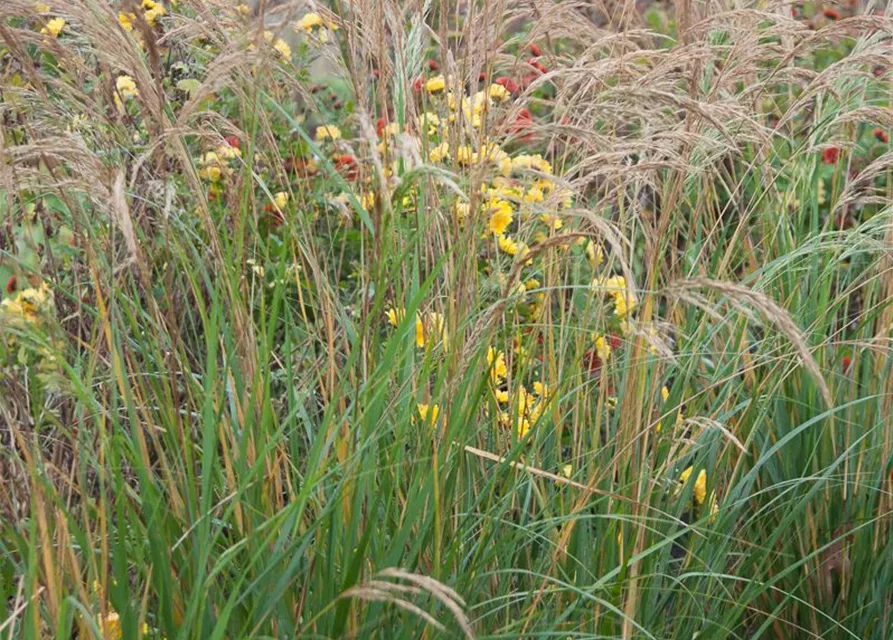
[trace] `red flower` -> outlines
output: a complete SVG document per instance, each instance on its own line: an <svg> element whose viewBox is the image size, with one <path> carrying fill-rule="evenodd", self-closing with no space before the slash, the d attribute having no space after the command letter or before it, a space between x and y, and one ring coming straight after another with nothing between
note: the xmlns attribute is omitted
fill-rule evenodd
<svg viewBox="0 0 893 640"><path fill-rule="evenodd" d="M823 10L823 15L827 18L833 20L837 20L841 19L841 15L839 11L831 8L827 8Z"/></svg>
<svg viewBox="0 0 893 640"><path fill-rule="evenodd" d="M847 373L849 369L851 364L851 360L850 356L846 355L842 357L842 368L844 373Z"/></svg>
<svg viewBox="0 0 893 640"><path fill-rule="evenodd" d="M517 82L512 79L508 77L500 77L495 80L495 83L500 85L513 94L518 92L520 88Z"/></svg>
<svg viewBox="0 0 893 640"><path fill-rule="evenodd" d="M878 127L878 128L873 129L872 133L877 140L883 143L889 143L890 139L889 134L882 129Z"/></svg>
<svg viewBox="0 0 893 640"><path fill-rule="evenodd" d="M372 74L376 79L380 79L381 77L381 73L380 69L375 68L377 69L373 69Z"/></svg>
<svg viewBox="0 0 893 640"><path fill-rule="evenodd" d="M531 43L529 46L530 52L536 57L538 57L542 55L542 51L540 47L535 43Z"/></svg>
<svg viewBox="0 0 893 640"><path fill-rule="evenodd" d="M413 83L412 87L414 92L419 93L421 92L422 87L424 80L423 76L419 76Z"/></svg>
<svg viewBox="0 0 893 640"><path fill-rule="evenodd" d="M434 71L434 72L438 71L440 67L438 62L434 59L429 59L427 62L429 70Z"/></svg>
<svg viewBox="0 0 893 640"><path fill-rule="evenodd" d="M518 133L532 126L533 122L533 116L527 108L522 108L509 127L510 133Z"/></svg>
<svg viewBox="0 0 893 640"><path fill-rule="evenodd" d="M528 58L527 63L542 73L545 74L548 70L543 64L539 62L534 58Z"/></svg>
<svg viewBox="0 0 893 640"><path fill-rule="evenodd" d="M345 177L349 180L355 180L358 176L358 167L356 159L351 154L344 154L334 157L334 165L337 170L345 172Z"/></svg>
<svg viewBox="0 0 893 640"><path fill-rule="evenodd" d="M835 147L829 147L824 150L822 156L822 162L826 164L836 164L838 161L840 153L840 149Z"/></svg>
<svg viewBox="0 0 893 640"><path fill-rule="evenodd" d="M619 335L615 333L611 333L609 336L609 342L612 350L615 350L621 347L622 343L622 339Z"/></svg>
<svg viewBox="0 0 893 640"><path fill-rule="evenodd" d="M6 293L11 294L17 290L17 275L12 275L8 280L6 284Z"/></svg>
<svg viewBox="0 0 893 640"><path fill-rule="evenodd" d="M487 79L487 72L483 71L479 73L479 79L478 77L479 82L485 82Z"/></svg>
<svg viewBox="0 0 893 640"><path fill-rule="evenodd" d="M381 137L388 123L387 118L383 116L379 118L376 122L376 131L378 136Z"/></svg>
<svg viewBox="0 0 893 640"><path fill-rule="evenodd" d="M240 139L236 136L225 136L225 142L231 147L236 149L240 149Z"/></svg>

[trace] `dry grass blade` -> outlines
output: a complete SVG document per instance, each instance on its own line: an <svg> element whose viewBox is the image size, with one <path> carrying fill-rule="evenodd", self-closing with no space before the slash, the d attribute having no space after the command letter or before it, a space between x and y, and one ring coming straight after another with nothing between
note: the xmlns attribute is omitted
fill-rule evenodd
<svg viewBox="0 0 893 640"><path fill-rule="evenodd" d="M775 326L791 343L799 354L802 364L814 379L820 390L827 407L832 408L834 404L830 390L817 363L813 357L805 339L787 311L767 296L739 284L705 278L696 278L674 282L667 290L668 295L681 299L680 295L694 289L709 289L724 295L735 305L751 309L758 312Z"/></svg>
<svg viewBox="0 0 893 640"><path fill-rule="evenodd" d="M417 595L424 592L430 595L447 608L452 614L466 637L471 640L475 637L469 620L463 609L465 602L453 589L433 578L397 568L389 568L380 572L370 581L352 588L342 594L340 598L354 598L387 602L408 610L425 619L428 623L442 631L446 628L432 616L413 603L403 599L402 594ZM416 587L408 587L404 585L389 583L379 578L388 578L402 580L412 583Z"/></svg>

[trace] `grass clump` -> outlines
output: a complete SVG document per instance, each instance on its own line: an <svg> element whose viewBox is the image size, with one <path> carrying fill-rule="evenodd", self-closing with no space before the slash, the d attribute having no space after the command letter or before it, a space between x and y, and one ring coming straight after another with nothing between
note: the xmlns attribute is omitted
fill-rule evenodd
<svg viewBox="0 0 893 640"><path fill-rule="evenodd" d="M0 473L0 633L23 638L434 638L887 638L891 627L890 483L893 448L890 383L891 275L891 14L775 3L651 6L599 12L573 3L335 3L310 10L294 2L251 7L219 0L6 2L0 8L0 74L2 78L0 210Z"/></svg>

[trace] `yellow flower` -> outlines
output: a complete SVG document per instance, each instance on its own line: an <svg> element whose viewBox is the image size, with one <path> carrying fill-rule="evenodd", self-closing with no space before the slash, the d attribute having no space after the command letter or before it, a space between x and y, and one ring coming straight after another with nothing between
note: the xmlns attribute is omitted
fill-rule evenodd
<svg viewBox="0 0 893 640"><path fill-rule="evenodd" d="M602 363L606 363L609 360L612 349L609 341L602 334L595 337L595 345L596 353Z"/></svg>
<svg viewBox="0 0 893 640"><path fill-rule="evenodd" d="M598 267L603 262L604 256L601 246L590 240L586 247L586 256L593 268Z"/></svg>
<svg viewBox="0 0 893 640"><path fill-rule="evenodd" d="M286 206L289 200L289 193L282 191L275 194L273 198L273 202L278 209L283 210Z"/></svg>
<svg viewBox="0 0 893 640"><path fill-rule="evenodd" d="M127 99L138 96L139 94L135 81L128 75L122 75L117 78L116 82L116 86L118 93L122 98Z"/></svg>
<svg viewBox="0 0 893 640"><path fill-rule="evenodd" d="M333 125L324 125L316 127L315 138L318 142L326 139L337 140L341 138L342 136L340 129Z"/></svg>
<svg viewBox="0 0 893 640"><path fill-rule="evenodd" d="M45 14L50 11L50 7L43 2L39 2L35 4L35 11L40 14Z"/></svg>
<svg viewBox="0 0 893 640"><path fill-rule="evenodd" d="M166 15L166 10L164 6L155 0L143 0L142 7L145 11L144 17L149 25L154 25L157 18Z"/></svg>
<svg viewBox="0 0 893 640"><path fill-rule="evenodd" d="M592 290L610 293L614 299L615 310L615 314L621 318L625 316L634 309L637 303L635 296L627 290L625 278L621 276L613 276L606 279L595 278L592 283Z"/></svg>
<svg viewBox="0 0 893 640"><path fill-rule="evenodd" d="M439 406L436 404L431 405L425 404L418 404L417 407L418 413L420 418L423 423L434 425L436 423L439 412ZM428 418L430 413L430 423Z"/></svg>
<svg viewBox="0 0 893 640"><path fill-rule="evenodd" d="M463 226L467 218L470 214L470 203L463 201L459 201L457 200L454 206L454 213L456 217L457 222L460 227Z"/></svg>
<svg viewBox="0 0 893 640"><path fill-rule="evenodd" d="M572 477L573 471L573 466L570 464L564 464L561 469L561 475L569 479Z"/></svg>
<svg viewBox="0 0 893 640"><path fill-rule="evenodd" d="M252 10L249 5L243 3L236 6L236 12L244 16L250 15Z"/></svg>
<svg viewBox="0 0 893 640"><path fill-rule="evenodd" d="M405 310L401 309L391 308L386 313L386 317L388 321L392 326L397 327L399 323L405 318Z"/></svg>
<svg viewBox="0 0 893 640"><path fill-rule="evenodd" d="M312 31L314 28L323 26L323 21L321 16L317 13L313 12L309 12L302 17L295 25L296 30Z"/></svg>
<svg viewBox="0 0 893 640"><path fill-rule="evenodd" d="M462 165L466 165L471 163L474 159L475 155L471 147L467 145L462 145L457 149L456 158L458 164Z"/></svg>
<svg viewBox="0 0 893 640"><path fill-rule="evenodd" d="M371 191L366 191L363 195L361 202L361 205L364 210L368 212L374 207L375 203L375 193Z"/></svg>
<svg viewBox="0 0 893 640"><path fill-rule="evenodd" d="M488 224L488 230L498 236L503 235L513 219L513 211L511 205L506 201L496 197L491 197L487 202L485 206L490 213L490 218Z"/></svg>
<svg viewBox="0 0 893 640"><path fill-rule="evenodd" d="M522 154L512 159L512 165L513 169L517 169L532 170L547 174L552 174L552 168L550 163L543 158L540 154Z"/></svg>
<svg viewBox="0 0 893 640"><path fill-rule="evenodd" d="M419 117L419 132L426 132L428 136L435 136L438 132L438 128L442 125L438 114L427 112L420 116Z"/></svg>
<svg viewBox="0 0 893 640"><path fill-rule="evenodd" d="M101 626L103 640L121 640L123 635L121 622L119 614L113 610L101 620Z"/></svg>
<svg viewBox="0 0 893 640"><path fill-rule="evenodd" d="M702 469L697 475L693 489L693 495L696 505L702 505L706 499L707 483L707 477L706 470ZM680 483L685 486L693 471L693 467L690 466L684 470L680 476Z"/></svg>
<svg viewBox="0 0 893 640"><path fill-rule="evenodd" d="M421 319L417 316L416 320L415 329L415 334L416 344L418 348L424 348L425 344L425 340L424 325Z"/></svg>
<svg viewBox="0 0 893 640"><path fill-rule="evenodd" d="M492 345L488 350L488 364L490 368L492 380L497 384L507 377L507 366L505 360L505 354L501 351L497 351Z"/></svg>
<svg viewBox="0 0 893 640"><path fill-rule="evenodd" d="M661 391L661 395L663 402L667 402L667 401L669 397L669 390L667 386L662 386Z"/></svg>
<svg viewBox="0 0 893 640"><path fill-rule="evenodd" d="M428 92L433 94L441 92L445 89L446 83L444 76L442 74L431 78L426 82L425 87Z"/></svg>
<svg viewBox="0 0 893 640"><path fill-rule="evenodd" d="M488 93L489 97L500 102L504 102L510 99L510 94L507 89L503 86L495 83L490 85L488 89Z"/></svg>
<svg viewBox="0 0 893 640"><path fill-rule="evenodd" d="M137 19L134 13L128 13L120 12L118 15L118 20L120 24L125 31L131 32L133 29L133 22Z"/></svg>
<svg viewBox="0 0 893 640"><path fill-rule="evenodd" d="M548 396L548 388L545 384L540 381L536 381L533 383L534 393L537 395L544 398Z"/></svg>
<svg viewBox="0 0 893 640"><path fill-rule="evenodd" d="M544 195L542 190L538 186L534 185L524 195L522 200L526 203L536 203L544 201Z"/></svg>
<svg viewBox="0 0 893 640"><path fill-rule="evenodd" d="M448 156L449 152L449 145L447 142L443 142L430 150L429 155L429 160L432 162L441 162Z"/></svg>
<svg viewBox="0 0 893 640"><path fill-rule="evenodd" d="M18 320L23 320L29 322L36 322L41 313L50 313L54 307L54 301L48 284L44 282L38 288L27 288L0 302L0 313L5 317L0 325L4 322L19 324Z"/></svg>
<svg viewBox="0 0 893 640"><path fill-rule="evenodd" d="M508 236L504 235L500 235L498 238L498 243L500 250L509 255L512 256L516 255L518 251L518 245Z"/></svg>
<svg viewBox="0 0 893 640"><path fill-rule="evenodd" d="M292 53L289 45L281 38L275 38L273 33L270 31L264 31L264 38L267 43L272 45L273 49L283 58L290 58Z"/></svg>
<svg viewBox="0 0 893 640"><path fill-rule="evenodd" d="M304 15L299 21L294 24L295 31L304 31L309 33L313 33L317 30L327 29L333 31L338 31L338 25L329 19L324 19L319 13L311 12Z"/></svg>
<svg viewBox="0 0 893 640"><path fill-rule="evenodd" d="M498 404L506 404L509 400L509 394L507 390L499 390L499 389L495 391L495 398Z"/></svg>
<svg viewBox="0 0 893 640"><path fill-rule="evenodd" d="M553 215L547 214L540 214L540 220L550 228L554 230L560 230L563 226L562 220L558 217Z"/></svg>
<svg viewBox="0 0 893 640"><path fill-rule="evenodd" d="M41 34L50 36L55 38L59 36L65 28L66 22L63 18L56 17L48 21L45 27L41 30Z"/></svg>

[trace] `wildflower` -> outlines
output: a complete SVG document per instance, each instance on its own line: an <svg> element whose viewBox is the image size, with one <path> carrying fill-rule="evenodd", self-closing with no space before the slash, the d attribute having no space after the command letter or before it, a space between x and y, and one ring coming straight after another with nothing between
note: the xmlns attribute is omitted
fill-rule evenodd
<svg viewBox="0 0 893 640"><path fill-rule="evenodd" d="M836 164L838 161L840 153L840 149L835 147L829 147L824 150L822 156L822 162L825 164Z"/></svg>
<svg viewBox="0 0 893 640"><path fill-rule="evenodd" d="M612 349L610 342L602 335L597 335L594 340L595 344L595 352L602 363L606 362L609 360Z"/></svg>
<svg viewBox="0 0 893 640"><path fill-rule="evenodd" d="M43 2L39 2L35 4L35 12L39 14L45 14L50 11L50 7Z"/></svg>
<svg viewBox="0 0 893 640"><path fill-rule="evenodd" d="M508 403L509 399L509 394L507 390L503 390L497 389L494 394L496 401L500 404L504 404Z"/></svg>
<svg viewBox="0 0 893 640"><path fill-rule="evenodd" d="M890 142L890 138L889 134L882 129L878 127L873 129L872 133L875 138L880 142L885 143L885 144Z"/></svg>
<svg viewBox="0 0 893 640"><path fill-rule="evenodd" d="M827 199L826 196L826 191L825 184L823 179L819 179L817 187L817 191L816 198L819 205L825 204Z"/></svg>
<svg viewBox="0 0 893 640"><path fill-rule="evenodd" d="M142 7L145 11L144 15L145 21L151 26L153 27L158 17L163 17L166 13L166 9L161 3L154 0L143 0Z"/></svg>
<svg viewBox="0 0 893 640"><path fill-rule="evenodd" d="M487 91L488 97L499 102L507 102L510 98L510 93L504 85L494 83L489 86Z"/></svg>
<svg viewBox="0 0 893 640"><path fill-rule="evenodd" d="M510 78L506 77L500 77L495 80L495 84L503 86L509 93L513 94L518 92L520 88L517 82Z"/></svg>
<svg viewBox="0 0 893 640"><path fill-rule="evenodd" d="M38 321L40 315L50 313L54 307L54 301L48 284L44 282L38 288L27 288L0 302L0 314L6 323L19 324L23 322L33 323ZM11 282L13 289L18 285L11 279L6 285L9 292Z"/></svg>
<svg viewBox="0 0 893 640"><path fill-rule="evenodd" d="M519 133L529 128L533 125L533 117L530 111L526 108L522 108L518 113L518 114L509 126L509 133Z"/></svg>
<svg viewBox="0 0 893 640"><path fill-rule="evenodd" d="M508 236L504 235L500 235L498 238L498 245L501 251L511 256L515 256L518 251L518 245Z"/></svg>
<svg viewBox="0 0 893 640"><path fill-rule="evenodd" d="M428 136L434 136L438 134L438 129L441 125L440 119L435 113L427 112L419 117L419 132L426 132Z"/></svg>
<svg viewBox="0 0 893 640"><path fill-rule="evenodd" d="M415 326L415 336L416 346L419 348L425 348L425 336L424 325L421 319L417 315Z"/></svg>
<svg viewBox="0 0 893 640"><path fill-rule="evenodd" d="M101 620L101 626L103 640L121 640L123 636L122 626L119 614L115 611L111 610L108 615L104 616Z"/></svg>
<svg viewBox="0 0 893 640"><path fill-rule="evenodd" d="M827 18L831 20L841 20L841 14L838 10L830 8L824 8L822 14Z"/></svg>
<svg viewBox="0 0 893 640"><path fill-rule="evenodd" d="M118 19L119 23L125 31L130 32L133 30L133 23L136 19L136 15L132 13L128 13L120 12L118 15Z"/></svg>
<svg viewBox="0 0 893 640"><path fill-rule="evenodd" d="M273 200L274 203L280 210L285 208L289 200L289 193L282 191L275 194Z"/></svg>
<svg viewBox="0 0 893 640"><path fill-rule="evenodd" d="M456 159L458 164L462 165L466 165L471 164L473 160L475 155L471 147L467 145L462 145L457 149L456 154Z"/></svg>
<svg viewBox="0 0 893 640"><path fill-rule="evenodd" d="M534 55L532 56L538 57L542 55L542 52L539 46L535 43L531 43L529 46L530 52Z"/></svg>
<svg viewBox="0 0 893 640"><path fill-rule="evenodd" d="M495 384L498 384L507 377L507 368L504 353L491 346L488 349L487 359L490 368L491 378Z"/></svg>
<svg viewBox="0 0 893 640"><path fill-rule="evenodd" d="M361 205L364 210L368 212L374 207L375 203L375 193L371 191L366 191L363 195L361 202Z"/></svg>
<svg viewBox="0 0 893 640"><path fill-rule="evenodd" d="M48 21L45 27L41 29L41 34L46 35L56 38L60 35L66 26L66 22L63 18L57 17Z"/></svg>
<svg viewBox="0 0 893 640"><path fill-rule="evenodd" d="M592 266L596 268L602 263L604 258L601 246L590 240L586 247L586 252L587 258Z"/></svg>
<svg viewBox="0 0 893 640"><path fill-rule="evenodd" d="M436 404L431 405L425 404L418 404L417 407L418 413L420 418L423 423L434 425L436 423L439 412L439 406ZM430 423L428 418L430 414Z"/></svg>
<svg viewBox="0 0 893 640"><path fill-rule="evenodd" d="M350 154L342 154L335 157L333 161L334 166L338 171L343 172L348 180L355 180L359 174L359 168L356 158Z"/></svg>
<svg viewBox="0 0 893 640"><path fill-rule="evenodd" d="M429 160L432 162L440 162L444 160L449 154L449 145L447 142L443 142L430 150L429 155Z"/></svg>
<svg viewBox="0 0 893 640"><path fill-rule="evenodd" d="M513 211L510 203L497 197L491 197L486 204L486 208L490 211L490 216L488 224L488 230L498 236L503 235L512 221L513 215Z"/></svg>
<svg viewBox="0 0 893 640"><path fill-rule="evenodd" d="M425 88L429 93L434 94L441 92L445 89L446 83L444 76L442 74L429 79L425 84Z"/></svg>
<svg viewBox="0 0 893 640"><path fill-rule="evenodd" d="M434 59L428 59L427 63L429 70L434 72L438 71L440 67L438 62Z"/></svg>
<svg viewBox="0 0 893 640"><path fill-rule="evenodd" d="M561 469L561 475L568 479L572 478L573 470L573 466L570 464L564 464Z"/></svg>
<svg viewBox="0 0 893 640"><path fill-rule="evenodd" d="M540 220L545 224L552 230L560 230L563 226L563 222L559 217L549 214L540 214Z"/></svg>
<svg viewBox="0 0 893 640"><path fill-rule="evenodd" d="M399 323L405 318L405 309L390 308L386 313L386 317L388 321L393 327L397 327Z"/></svg>
<svg viewBox="0 0 893 640"><path fill-rule="evenodd" d="M6 284L5 289L8 294L13 294L17 289L17 277L14 273L8 280Z"/></svg>
<svg viewBox="0 0 893 640"><path fill-rule="evenodd" d="M297 32L304 32L315 37L321 42L327 42L330 30L333 32L338 30L338 26L332 21L324 18L319 14L315 12L309 12L293 25L293 29Z"/></svg>
<svg viewBox="0 0 893 640"><path fill-rule="evenodd" d="M117 92L122 98L127 99L139 96L139 92L134 81L129 75L122 75L117 78L116 83Z"/></svg>
<svg viewBox="0 0 893 640"><path fill-rule="evenodd" d="M703 468L697 475L693 489L693 495L696 505L702 505L706 499L707 481L707 476L706 472ZM693 471L693 467L690 466L681 473L679 480L682 485L686 484Z"/></svg>
<svg viewBox="0 0 893 640"><path fill-rule="evenodd" d="M542 189L535 185L534 185L525 193L523 197L523 201L530 204L542 202L544 201L544 195Z"/></svg>
<svg viewBox="0 0 893 640"><path fill-rule="evenodd" d="M318 141L329 139L334 141L340 139L342 136L340 129L333 125L324 125L316 127L315 138Z"/></svg>
<svg viewBox="0 0 893 640"><path fill-rule="evenodd" d="M597 291L606 291L614 297L615 315L621 318L625 316L635 307L637 302L635 296L627 290L625 278L621 276L613 276L606 279L595 278L592 283L592 288Z"/></svg>
<svg viewBox="0 0 893 640"><path fill-rule="evenodd" d="M512 169L532 170L547 174L552 174L552 169L551 164L547 161L539 154L522 154L512 159Z"/></svg>
<svg viewBox="0 0 893 640"><path fill-rule="evenodd" d="M241 15L246 16L251 14L251 8L246 4L242 3L236 7L236 11Z"/></svg>
<svg viewBox="0 0 893 640"><path fill-rule="evenodd" d="M454 205L454 214L460 227L464 225L465 221L470 213L470 204L467 202L457 200Z"/></svg>
<svg viewBox="0 0 893 640"><path fill-rule="evenodd" d="M274 34L269 31L264 31L264 37L267 43L272 44L273 49L283 58L287 59L290 58L292 53L289 45L281 38L274 38Z"/></svg>

